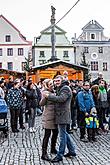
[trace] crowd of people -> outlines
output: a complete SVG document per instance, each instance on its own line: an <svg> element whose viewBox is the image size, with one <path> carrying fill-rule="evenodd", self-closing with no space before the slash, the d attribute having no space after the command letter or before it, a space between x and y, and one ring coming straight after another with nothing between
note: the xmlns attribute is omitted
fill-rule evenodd
<svg viewBox="0 0 110 165"><path fill-rule="evenodd" d="M70 134L74 131L78 129L80 133L80 137L79 137L82 142L93 142L97 141L96 135L100 135L107 131L106 126L109 125L109 120L106 120L109 118L110 100L110 90L109 86L103 78L102 74L100 72L97 79L90 83L90 82L79 80L68 80L68 73L65 71L63 75L58 75L53 79L45 79L42 83L40 82L37 84L33 82L31 76L27 81L22 78L13 80L9 79L7 83L3 77L0 81L0 97L6 100L6 102L9 108L10 113L10 117L11 129L13 133L19 132L19 129L25 129L25 124L23 123L28 123L29 131L31 133L36 132L35 123L36 112L38 115L42 115L42 125L44 129L44 134L42 142L42 154L41 158L44 160L50 161L54 163L57 162L62 161L64 155L66 157L76 156L76 152L75 145L71 138ZM53 154L56 154L55 158L51 160L52 159L48 156L47 149L49 141L49 138L51 138L50 152ZM59 135L59 146L58 151L56 147L57 139ZM66 154L64 153L67 146L68 151Z"/></svg>
<svg viewBox="0 0 110 165"><path fill-rule="evenodd" d="M35 132L35 117L37 112L39 116L40 115L42 114L41 108L40 110L39 102L41 98L41 94L40 90L35 83L33 83L31 78L27 81L22 78L20 79L16 79L13 81L10 77L8 82L5 82L5 80L3 77L0 81L0 97L4 99L6 99L5 100L10 111L10 117L11 129L13 133L18 132L19 132L19 129L26 129L24 123L28 123L30 133ZM25 114L25 120L24 117L24 112ZM18 127L19 125L19 128Z"/></svg>

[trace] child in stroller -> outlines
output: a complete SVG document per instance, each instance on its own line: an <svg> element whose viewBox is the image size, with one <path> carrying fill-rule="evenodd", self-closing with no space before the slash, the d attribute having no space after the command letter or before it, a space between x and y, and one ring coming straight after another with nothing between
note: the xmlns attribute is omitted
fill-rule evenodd
<svg viewBox="0 0 110 165"><path fill-rule="evenodd" d="M8 121L7 116L8 108L5 100L1 97L0 98L0 132L1 130L4 134L6 138L8 135Z"/></svg>

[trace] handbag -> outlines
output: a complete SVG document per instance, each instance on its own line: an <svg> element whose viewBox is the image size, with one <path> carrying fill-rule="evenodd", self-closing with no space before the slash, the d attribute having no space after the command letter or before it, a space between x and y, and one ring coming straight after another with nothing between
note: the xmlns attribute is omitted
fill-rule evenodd
<svg viewBox="0 0 110 165"><path fill-rule="evenodd" d="M0 113L7 113L8 112L8 108L6 102L3 98L0 98Z"/></svg>

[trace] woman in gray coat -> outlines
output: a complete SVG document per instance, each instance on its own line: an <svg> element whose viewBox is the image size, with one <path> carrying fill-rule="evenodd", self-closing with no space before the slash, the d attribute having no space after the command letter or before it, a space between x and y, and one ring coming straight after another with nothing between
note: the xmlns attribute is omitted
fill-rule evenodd
<svg viewBox="0 0 110 165"><path fill-rule="evenodd" d="M54 105L52 101L48 101L45 97L42 97L41 102L40 100L40 105L43 106L44 106L43 114L42 117L43 127L45 130L43 141L42 148L42 154L41 158L44 160L50 161L50 157L49 159L47 152L47 149L49 138L51 134L52 131L51 146L51 153L56 154L57 152L56 147L55 149L57 138L58 132L57 125L55 123L55 116ZM47 91L50 93L54 93L53 86L53 80L49 79L48 79L45 84L45 87L44 91L42 91L42 96L43 94L43 92Z"/></svg>

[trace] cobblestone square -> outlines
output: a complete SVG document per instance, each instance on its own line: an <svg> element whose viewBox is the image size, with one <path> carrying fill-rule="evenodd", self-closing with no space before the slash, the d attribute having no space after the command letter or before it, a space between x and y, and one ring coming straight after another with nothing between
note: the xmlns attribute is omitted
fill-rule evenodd
<svg viewBox="0 0 110 165"><path fill-rule="evenodd" d="M28 129L24 130L20 130L20 132L15 134L10 131L12 130L9 130L9 134L7 138L4 138L3 134L1 132L0 135L0 165L46 165L53 164L53 163L48 162L41 159L41 150L43 133L42 124L41 125L42 117L37 115L36 120L36 132L34 133L29 133ZM74 158L64 158L62 159L64 160L59 163L54 163L54 164L67 165L110 165L110 132L108 133L104 133L101 135L97 136L97 142L91 143L84 143L79 140L79 130L75 131L70 135L75 143L76 147L77 156ZM48 146L48 153L50 152L50 148ZM56 155L50 155L52 158ZM58 142L59 144L59 139ZM57 147L58 149L58 144Z"/></svg>

